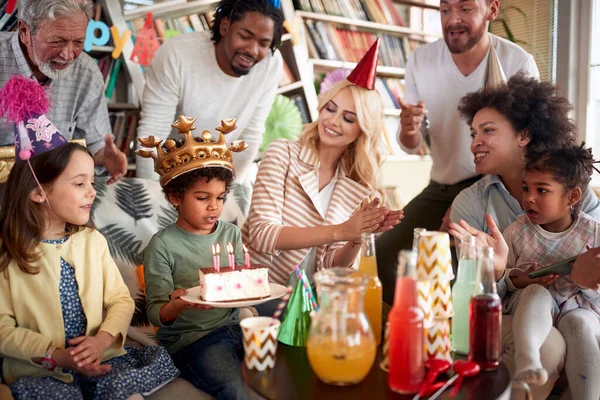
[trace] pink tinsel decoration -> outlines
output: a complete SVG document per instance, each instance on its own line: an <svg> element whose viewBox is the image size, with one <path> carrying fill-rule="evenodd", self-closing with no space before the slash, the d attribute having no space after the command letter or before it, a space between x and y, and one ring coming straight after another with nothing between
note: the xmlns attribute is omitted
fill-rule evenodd
<svg viewBox="0 0 600 400"><path fill-rule="evenodd" d="M0 118L5 116L8 125L9 120L16 124L22 122L32 117L48 113L50 104L45 88L35 80L21 75L13 75L0 90Z"/></svg>
<svg viewBox="0 0 600 400"><path fill-rule="evenodd" d="M337 83L347 78L351 74L352 70L344 68L339 68L334 70L327 74L321 83L319 89L319 93L323 93L327 91Z"/></svg>

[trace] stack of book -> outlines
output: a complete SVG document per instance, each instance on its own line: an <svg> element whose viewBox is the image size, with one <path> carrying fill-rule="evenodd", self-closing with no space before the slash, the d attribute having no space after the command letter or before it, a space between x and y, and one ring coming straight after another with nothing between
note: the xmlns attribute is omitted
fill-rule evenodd
<svg viewBox="0 0 600 400"><path fill-rule="evenodd" d="M300 10L324 14L340 16L352 19L402 26L406 26L405 22L392 0L294 0L295 7Z"/></svg>
<svg viewBox="0 0 600 400"><path fill-rule="evenodd" d="M109 101L113 98L114 91L117 80L118 75L121 68L122 61L121 58L113 59L110 54L106 54L100 58L96 58L97 63L100 70L104 79L105 85L105 92L106 96Z"/></svg>
<svg viewBox="0 0 600 400"><path fill-rule="evenodd" d="M209 11L209 12L198 14L194 14L168 19L157 18L153 20L157 36L160 42L164 41L173 36L183 33L201 31L206 31L210 30L214 19L214 11ZM145 19L143 18L139 18L127 22L128 26L131 30L134 36L143 28Z"/></svg>
<svg viewBox="0 0 600 400"><path fill-rule="evenodd" d="M137 125L139 118L139 111L136 109L127 110L113 111L109 112L109 116L114 137L115 144L127 157L129 162L135 163L135 144Z"/></svg>
<svg viewBox="0 0 600 400"><path fill-rule="evenodd" d="M358 62L367 51L378 36L372 33L338 28L330 24L319 21L312 21L307 19L304 22L308 32L307 43L310 57L329 60L336 60L352 62ZM392 67L404 68L411 49L421 43L407 37L400 37L384 35L381 39L381 43L379 51L379 64Z"/></svg>

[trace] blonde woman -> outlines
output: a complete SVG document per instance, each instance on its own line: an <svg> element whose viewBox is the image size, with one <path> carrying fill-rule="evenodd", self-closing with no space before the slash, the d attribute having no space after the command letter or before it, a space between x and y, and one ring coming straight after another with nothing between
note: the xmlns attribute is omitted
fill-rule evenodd
<svg viewBox="0 0 600 400"><path fill-rule="evenodd" d="M315 271L325 268L351 266L359 252L361 232L385 232L398 224L403 216L403 211L391 211L384 207L378 207L380 190L377 183L377 174L382 162L379 144L383 121L382 103L378 92L373 89L374 77L365 78L356 71L377 62L375 57L365 61L371 50L347 79L341 81L319 96L318 119L307 126L297 141L275 140L268 149L260 164L248 218L242 229L243 240L249 248L252 262L269 266L271 279L281 284L294 283L294 265L305 269L310 281Z"/></svg>

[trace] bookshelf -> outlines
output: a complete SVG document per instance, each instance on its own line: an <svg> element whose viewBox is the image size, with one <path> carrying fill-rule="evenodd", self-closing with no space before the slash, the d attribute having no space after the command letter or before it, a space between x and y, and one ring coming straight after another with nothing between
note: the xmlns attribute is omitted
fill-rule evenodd
<svg viewBox="0 0 600 400"><path fill-rule="evenodd" d="M421 31L414 30L406 27L361 20L352 19L333 15L321 14L299 10L296 13L297 16L305 20L320 21L330 23L334 25L351 29L380 34L388 34L400 36L415 35L422 37L427 37L438 38L438 35Z"/></svg>
<svg viewBox="0 0 600 400"><path fill-rule="evenodd" d="M311 84L307 91L307 98L313 118L316 118L317 96L314 83L325 74L337 68L353 69L360 58L368 49L377 36L382 37L380 49L380 62L377 68L376 88L381 93L384 104L384 139L382 143L388 154L381 169L380 182L386 193L386 199L391 207L403 207L427 185L432 162L430 156L408 155L401 150L396 140L400 112L397 97L404 96L404 81L406 61L411 51L417 46L441 38L439 32L424 31L423 9L433 13L440 7L432 2L413 0L294 0L282 1L293 9L287 10L286 19L293 20L297 35L301 43L297 52L301 68L302 79L308 80ZM385 11L373 8L382 5L388 6ZM318 48L319 36L322 41L323 48ZM352 5L362 7L361 10L352 9ZM353 48L355 53L346 51L348 47Z"/></svg>
<svg viewBox="0 0 600 400"><path fill-rule="evenodd" d="M108 10L112 24L118 27L120 31L129 28L134 34L147 13L151 11L156 26L157 20L177 23L177 29L183 33L200 29L206 30L211 21L203 28L193 24L192 16L211 14L219 0L178 0L137 7L133 10L123 11L119 2L108 0L101 0ZM310 89L307 81L303 79L294 49L296 45L292 34L287 33L282 36L282 41L279 50L285 62L284 74L277 93L290 97L301 108L305 108L303 115L309 115L308 108L309 103L304 93L306 89ZM133 51L133 45L131 41L123 50L123 56L126 61L125 66L129 74L135 94L132 102L138 105L142 95L145 82L143 68L135 63L129 60ZM183 25L179 25L178 21L183 21ZM305 122L310 122L310 117Z"/></svg>
<svg viewBox="0 0 600 400"><path fill-rule="evenodd" d="M317 96L313 82L318 82L327 73L338 68L353 69L358 61L377 37L381 37L380 58L377 70L378 81L376 87L380 92L384 101L386 126L385 133L385 144L390 155L395 157L404 155L397 144L394 136L397 130L399 113L397 98L404 95L404 79L406 62L411 51L419 45L439 39L440 33L424 31L422 22L418 27L420 14L415 12L424 9L431 10L439 10L439 6L428 0L285 0L281 3L288 5L286 19L293 20L303 51L297 57L300 61L302 79L311 82L311 94L306 96L313 119L316 118Z"/></svg>
<svg viewBox="0 0 600 400"><path fill-rule="evenodd" d="M357 63L353 62L340 61L334 60L326 60L312 58L308 60L312 63L314 69L318 72L322 72L326 73L338 68L344 68L353 69ZM382 66L381 65L377 67L377 77L404 78L405 70L404 68Z"/></svg>

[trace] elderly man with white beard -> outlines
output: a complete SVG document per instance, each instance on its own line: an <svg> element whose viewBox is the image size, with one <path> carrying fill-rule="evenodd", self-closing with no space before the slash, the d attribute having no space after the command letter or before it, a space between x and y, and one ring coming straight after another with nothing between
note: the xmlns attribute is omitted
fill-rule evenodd
<svg viewBox="0 0 600 400"><path fill-rule="evenodd" d="M91 0L18 0L18 32L0 32L0 88L12 75L19 74L36 79L43 85L49 87L51 92L51 107L48 117L67 139L84 138L90 151L94 157L95 165L104 166L111 176L108 182L112 183L125 174L127 165L126 156L114 145L108 113L102 74L92 58L82 52L88 23L92 12L93 4ZM13 127L0 117L0 145L14 144Z"/></svg>

